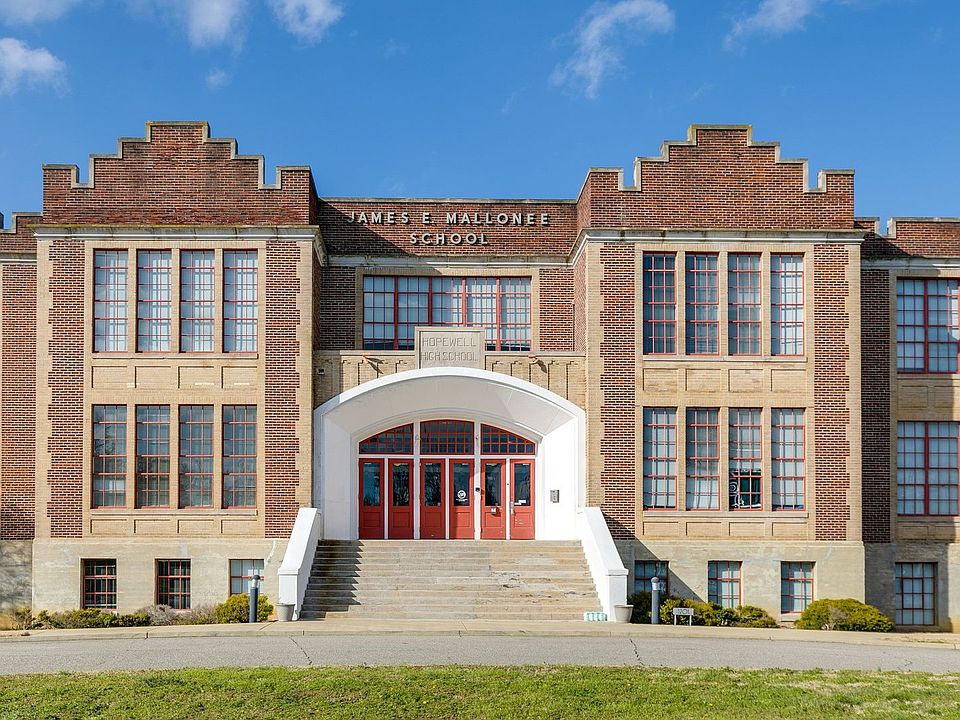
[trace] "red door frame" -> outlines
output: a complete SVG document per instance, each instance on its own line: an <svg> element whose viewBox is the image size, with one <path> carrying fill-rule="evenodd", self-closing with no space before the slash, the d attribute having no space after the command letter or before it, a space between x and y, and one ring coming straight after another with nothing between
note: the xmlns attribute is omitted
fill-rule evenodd
<svg viewBox="0 0 960 720"><path fill-rule="evenodd" d="M524 540L533 540L535 536L535 462L533 458L510 458L510 535L511 539ZM529 504L521 506L515 504L516 494L514 490L514 468L518 465L526 465L530 466L529 489Z"/></svg>
<svg viewBox="0 0 960 720"><path fill-rule="evenodd" d="M475 525L474 521L475 499L474 487L475 481L475 468L473 459L457 459L449 458L448 465L447 482L446 486L449 490L449 539L475 539ZM470 482L467 491L467 506L456 506L454 495L454 480L455 474L453 469L456 464L468 465Z"/></svg>
<svg viewBox="0 0 960 720"><path fill-rule="evenodd" d="M358 462L358 533L360 539L384 539L384 460L380 458L360 458ZM363 470L365 464L379 465L379 494L380 504L376 506L365 506L363 501L364 487L364 475Z"/></svg>
<svg viewBox="0 0 960 720"><path fill-rule="evenodd" d="M447 476L446 467L447 463L446 458L421 458L420 465L420 539L446 539L445 514L447 489L446 480ZM440 506L429 506L425 505L426 494L425 489L425 467L430 464L439 465L440 475Z"/></svg>
<svg viewBox="0 0 960 720"><path fill-rule="evenodd" d="M505 458L480 458L480 484L481 490L480 497L480 539L506 539L507 526L506 515L507 510L506 487L507 463ZM500 506L486 507L486 468L491 465L500 465Z"/></svg>
<svg viewBox="0 0 960 720"><path fill-rule="evenodd" d="M393 539L412 539L414 535L414 490L413 459L387 459L388 472L386 477L389 502L388 517L388 538ZM395 467L403 465L407 466L408 500L408 505L394 505L393 480Z"/></svg>

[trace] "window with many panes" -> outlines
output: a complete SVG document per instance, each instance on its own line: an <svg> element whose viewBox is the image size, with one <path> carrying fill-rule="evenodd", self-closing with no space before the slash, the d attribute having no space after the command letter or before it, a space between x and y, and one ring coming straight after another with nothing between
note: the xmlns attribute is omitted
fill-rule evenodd
<svg viewBox="0 0 960 720"><path fill-rule="evenodd" d="M214 348L215 292L214 250L185 250L180 252L180 349L184 352L212 352Z"/></svg>
<svg viewBox="0 0 960 720"><path fill-rule="evenodd" d="M719 410L715 408L687 408L686 416L686 510L719 510L720 455L719 449Z"/></svg>
<svg viewBox="0 0 960 720"><path fill-rule="evenodd" d="M174 609L191 609L191 560L157 560L157 604L166 605Z"/></svg>
<svg viewBox="0 0 960 720"><path fill-rule="evenodd" d="M413 455L413 424L408 424L390 429L369 437L359 443L359 453L364 454L394 454ZM472 439L472 426L469 431ZM472 454L472 443L470 451Z"/></svg>
<svg viewBox="0 0 960 720"><path fill-rule="evenodd" d="M805 506L805 422L803 409L787 409L773 408L771 414L772 506L774 510L802 510Z"/></svg>
<svg viewBox="0 0 960 720"><path fill-rule="evenodd" d="M179 410L179 502L181 508L204 507L213 507L213 405L180 405Z"/></svg>
<svg viewBox="0 0 960 720"><path fill-rule="evenodd" d="M223 504L224 508L235 507L256 507L256 471L257 459L256 426L256 405L225 405L222 410L223 414Z"/></svg>
<svg viewBox="0 0 960 720"><path fill-rule="evenodd" d="M686 351L688 355L716 355L719 351L719 287L718 254L698 254L688 253L685 257L686 270L685 281L686 309Z"/></svg>
<svg viewBox="0 0 960 720"><path fill-rule="evenodd" d="M896 317L897 369L902 372L935 373L956 373L958 369L958 349L960 345L960 310L958 300L960 281L955 279L915 278L899 278L897 282Z"/></svg>
<svg viewBox="0 0 960 720"><path fill-rule="evenodd" d="M652 408L643 409L643 508L648 509L671 509L676 507L677 450L676 445L676 408Z"/></svg>
<svg viewBox="0 0 960 720"><path fill-rule="evenodd" d="M897 422L897 512L901 515L958 516L958 487L960 483L960 467L958 463L958 433L960 422Z"/></svg>
<svg viewBox="0 0 960 720"><path fill-rule="evenodd" d="M92 410L92 478L91 499L92 507L124 507L126 503L127 451L126 431L127 409L125 405L93 405Z"/></svg>
<svg viewBox="0 0 960 720"><path fill-rule="evenodd" d="M166 405L137 405L136 410L136 507L167 507L169 503L170 453L170 408Z"/></svg>
<svg viewBox="0 0 960 720"><path fill-rule="evenodd" d="M737 561L709 561L708 566L708 601L719 605L725 608L735 608L741 605L741 563Z"/></svg>
<svg viewBox="0 0 960 720"><path fill-rule="evenodd" d="M671 253L643 253L643 353L648 354L672 354L676 352L676 256Z"/></svg>
<svg viewBox="0 0 960 720"><path fill-rule="evenodd" d="M104 610L113 610L117 608L117 565L115 559L83 559L82 564L82 597L81 608L93 608Z"/></svg>
<svg viewBox="0 0 960 720"><path fill-rule="evenodd" d="M452 420L434 420L422 422L420 428L420 442L421 454L443 454L472 455L474 451L474 424L468 421Z"/></svg>
<svg viewBox="0 0 960 720"><path fill-rule="evenodd" d="M802 355L804 351L804 283L803 256L798 254L773 254L771 258L770 278L771 306L771 355Z"/></svg>
<svg viewBox="0 0 960 720"><path fill-rule="evenodd" d="M667 584L669 575L668 568L668 562L656 560L639 560L634 562L634 592L652 592L651 579L657 576L660 580L660 588L662 597L669 593Z"/></svg>
<svg viewBox="0 0 960 720"><path fill-rule="evenodd" d="M731 408L729 412L729 506L731 510L762 509L762 441L761 410L757 408Z"/></svg>
<svg viewBox="0 0 960 720"><path fill-rule="evenodd" d="M781 613L800 613L813 601L814 563L810 562L781 562Z"/></svg>
<svg viewBox="0 0 960 720"><path fill-rule="evenodd" d="M255 352L257 347L258 301L258 257L256 250L223 251L223 352Z"/></svg>
<svg viewBox="0 0 960 720"><path fill-rule="evenodd" d="M434 277L369 275L363 279L363 345L365 349L413 350L416 326L474 327L484 329L487 350L512 351L526 351L531 349L531 286L529 277Z"/></svg>
<svg viewBox="0 0 960 720"><path fill-rule="evenodd" d="M760 355L761 348L761 256L757 254L730 253L727 258L728 264L728 350L730 355Z"/></svg>
<svg viewBox="0 0 960 720"><path fill-rule="evenodd" d="M895 621L897 625L936 625L936 563L916 562L914 563L895 563Z"/></svg>
<svg viewBox="0 0 960 720"><path fill-rule="evenodd" d="M96 250L94 254L94 306L93 310L94 324L94 352L123 352L127 350L128 290L128 254L126 250Z"/></svg>
<svg viewBox="0 0 960 720"><path fill-rule="evenodd" d="M230 595L248 593L252 574L257 574L263 577L264 567L264 561L261 559L230 559Z"/></svg>
<svg viewBox="0 0 960 720"><path fill-rule="evenodd" d="M171 350L172 304L172 294L171 285L172 277L171 254L170 250L138 250L137 255L137 351L142 352L165 352Z"/></svg>

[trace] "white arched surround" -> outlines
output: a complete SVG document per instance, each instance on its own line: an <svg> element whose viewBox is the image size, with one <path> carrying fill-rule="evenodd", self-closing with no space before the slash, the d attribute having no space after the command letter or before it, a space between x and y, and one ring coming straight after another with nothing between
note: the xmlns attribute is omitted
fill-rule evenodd
<svg viewBox="0 0 960 720"><path fill-rule="evenodd" d="M324 539L356 539L358 535L358 444L362 439L386 429L417 420L436 419L460 419L492 424L525 436L537 443L537 470L535 476L535 537L543 540L580 539L576 513L585 503L585 416L583 410L554 393L526 381L485 370L452 367L415 370L389 375L363 384L332 398L314 411L314 501L321 509ZM550 490L559 490L559 503L550 503Z"/></svg>

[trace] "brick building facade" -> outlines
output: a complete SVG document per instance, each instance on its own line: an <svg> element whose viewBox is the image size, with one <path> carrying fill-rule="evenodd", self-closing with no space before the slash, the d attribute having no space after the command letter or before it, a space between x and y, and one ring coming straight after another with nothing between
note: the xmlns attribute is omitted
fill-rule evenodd
<svg viewBox="0 0 960 720"><path fill-rule="evenodd" d="M758 604L787 623L814 597L857 597L875 603L905 626L956 628L960 583L949 571L957 562L960 296L960 220L898 219L881 235L875 221L854 216L853 171L823 171L811 188L805 161L781 159L777 143L755 142L747 126L692 126L685 141L664 143L660 156L637 159L631 185L619 169L591 168L575 200L415 200L317 197L309 167L279 167L275 186L263 183L263 158L238 155L235 141L211 138L204 123L148 123L146 138L120 140L117 155L92 157L86 184L73 166L45 166L42 214L15 215L10 230L0 230L0 575L14 591L8 606L136 608L156 602L178 606L217 601L243 586L242 575L262 567L270 596L301 507L320 509L322 538L577 539L583 509L598 506L634 589L661 574L672 593L730 604Z"/></svg>

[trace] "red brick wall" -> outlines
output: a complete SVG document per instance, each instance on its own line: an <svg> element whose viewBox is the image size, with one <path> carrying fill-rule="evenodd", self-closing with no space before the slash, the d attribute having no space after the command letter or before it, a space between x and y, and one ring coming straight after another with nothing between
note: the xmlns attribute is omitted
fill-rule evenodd
<svg viewBox="0 0 960 720"><path fill-rule="evenodd" d="M586 249L581 253L574 266L574 276L573 280L574 288L574 352L586 352L586 338L587 334L586 321L587 314L586 309L587 300L586 283Z"/></svg>
<svg viewBox="0 0 960 720"><path fill-rule="evenodd" d="M356 349L356 319L358 311L356 297L356 269L347 267L324 267L318 276L314 299L315 312L320 321L319 334L315 336L315 346L322 350L347 350Z"/></svg>
<svg viewBox="0 0 960 720"><path fill-rule="evenodd" d="M32 539L34 535L35 501L36 353L36 265L32 263L3 263L0 267L2 274L2 313L0 317L2 344L0 348L0 433L2 437L2 462L0 466L0 539Z"/></svg>
<svg viewBox="0 0 960 720"><path fill-rule="evenodd" d="M912 255L930 257L960 257L960 219L945 219L925 218L923 219L896 219L892 227L892 232L887 236L870 235L865 241L863 251L865 257L900 257Z"/></svg>
<svg viewBox="0 0 960 720"><path fill-rule="evenodd" d="M817 540L847 540L847 526L850 516L848 493L851 483L849 460L851 449L848 426L853 412L849 396L850 389L849 364L852 350L847 339L850 321L845 302L851 291L846 271L851 261L849 247L842 245L815 245L814 252L814 396L816 467L816 507L815 536Z"/></svg>
<svg viewBox="0 0 960 720"><path fill-rule="evenodd" d="M891 494L890 432L891 428L891 386L890 357L892 341L889 330L891 315L888 270L864 269L861 274L861 296L862 428L863 508L862 512L863 538L864 542L889 542L891 538L890 510Z"/></svg>
<svg viewBox="0 0 960 720"><path fill-rule="evenodd" d="M33 213L18 213L13 216L10 229L2 229L2 222L0 222L0 251L15 253L35 253L37 245L32 226L41 221L41 215Z"/></svg>
<svg viewBox="0 0 960 720"><path fill-rule="evenodd" d="M540 342L539 349L544 352L572 352L574 348L575 317L574 298L574 272L572 268L543 268L539 274L539 302Z"/></svg>

